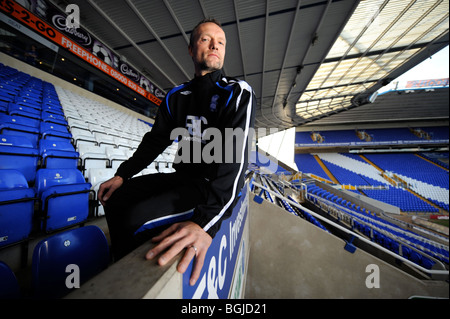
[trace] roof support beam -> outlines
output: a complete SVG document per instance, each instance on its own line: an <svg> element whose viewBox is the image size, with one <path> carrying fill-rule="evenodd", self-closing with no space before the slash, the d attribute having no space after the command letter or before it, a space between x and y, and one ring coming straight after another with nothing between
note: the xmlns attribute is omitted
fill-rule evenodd
<svg viewBox="0 0 450 319"><path fill-rule="evenodd" d="M300 75L304 62L318 38L318 33L328 12L330 6L332 2L332 0L328 0L326 5L312 35L311 34L311 39L309 43L308 48L297 70L297 72L291 86L285 99L285 101L286 105L289 99L292 92L292 89L296 86L297 78ZM289 106L292 115L293 112L295 116L291 116L289 117L293 120L296 115L295 104L291 106Z"/></svg>
<svg viewBox="0 0 450 319"><path fill-rule="evenodd" d="M114 21L95 3L91 0L87 0L92 7L106 20L117 30L124 38L132 44L134 48L146 58L153 66L156 69L162 74L166 77L166 78L173 86L177 86L176 82L167 75L150 56L143 51L130 37L120 29ZM152 82L156 84L155 81L154 82L152 78ZM161 88L163 86L157 85Z"/></svg>
<svg viewBox="0 0 450 319"><path fill-rule="evenodd" d="M154 30L149 24L132 2L129 0L125 0L127 4L133 11L139 19L153 36L158 42L160 46L164 49L168 56L171 58L175 65L176 65L186 78L189 81L190 77L183 68L163 42L158 35Z"/></svg>
<svg viewBox="0 0 450 319"><path fill-rule="evenodd" d="M271 108L273 114L273 111L278 95L279 88L282 75L285 68L286 61L288 52L289 52L292 41L293 36L295 32L294 30L300 9L301 5L301 0L298 0L296 7L295 14L291 25L290 32L286 46L285 53L283 57L283 61L281 66L279 75L277 81L274 97ZM280 121L284 122L290 126L293 125L291 124L293 123L281 120Z"/></svg>

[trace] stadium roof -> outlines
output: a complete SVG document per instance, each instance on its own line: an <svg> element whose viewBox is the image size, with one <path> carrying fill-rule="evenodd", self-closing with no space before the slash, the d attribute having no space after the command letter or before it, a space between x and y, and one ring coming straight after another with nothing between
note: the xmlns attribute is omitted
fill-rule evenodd
<svg viewBox="0 0 450 319"><path fill-rule="evenodd" d="M61 9L70 4L80 5L81 25L166 92L173 87L192 78L194 71L187 47L189 36L194 26L205 17L213 17L221 21L227 36L227 52L224 70L226 74L246 80L254 88L258 101L256 127L275 127L283 129L298 126L344 110L367 104L371 95L389 82L448 45L449 0L258 0L200 0L190 1L168 0L53 0Z"/></svg>

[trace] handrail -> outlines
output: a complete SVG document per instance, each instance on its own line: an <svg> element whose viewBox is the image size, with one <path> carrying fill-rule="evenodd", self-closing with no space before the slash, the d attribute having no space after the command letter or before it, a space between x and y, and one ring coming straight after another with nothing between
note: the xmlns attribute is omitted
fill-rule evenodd
<svg viewBox="0 0 450 319"><path fill-rule="evenodd" d="M285 200L291 204L299 208L306 211L315 217L328 224L339 229L344 232L359 239L360 240L394 257L415 268L421 271L431 275L449 275L449 270L430 270L418 265L411 261L385 248L378 244L373 242L350 230L335 223L303 206L272 191L260 184L255 181L254 180L253 185L265 190L271 194L281 199Z"/></svg>

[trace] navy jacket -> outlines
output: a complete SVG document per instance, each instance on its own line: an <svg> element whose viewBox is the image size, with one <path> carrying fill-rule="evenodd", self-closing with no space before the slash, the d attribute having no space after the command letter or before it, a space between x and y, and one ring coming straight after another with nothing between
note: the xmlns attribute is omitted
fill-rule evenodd
<svg viewBox="0 0 450 319"><path fill-rule="evenodd" d="M207 200L195 208L192 220L200 226L213 237L219 229L222 221L230 216L244 182L244 178L248 163L248 152L253 134L254 116L256 101L253 90L245 81L223 76L221 71L215 71L204 76L196 78L172 89L161 104L152 130L145 134L141 143L131 158L119 167L116 174L127 180L145 168L177 138L179 142L178 152L173 166L177 174L181 174L186 178L193 177L203 177L208 181Z"/></svg>

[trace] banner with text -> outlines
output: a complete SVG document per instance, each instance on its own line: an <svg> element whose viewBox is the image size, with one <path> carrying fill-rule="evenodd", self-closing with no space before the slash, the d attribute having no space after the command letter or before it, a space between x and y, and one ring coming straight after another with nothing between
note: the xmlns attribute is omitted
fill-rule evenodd
<svg viewBox="0 0 450 319"><path fill-rule="evenodd" d="M29 28L60 46L68 50L72 53L115 79L149 100L159 106L164 98L164 92L151 83L151 82L125 62L111 52L112 51L99 41L92 37L88 32L81 28L72 28L66 27L66 16L46 1L39 1L39 5L35 5L29 8L25 8L12 0L0 0L0 10Z"/></svg>

